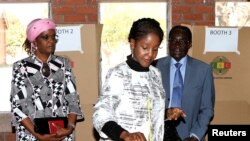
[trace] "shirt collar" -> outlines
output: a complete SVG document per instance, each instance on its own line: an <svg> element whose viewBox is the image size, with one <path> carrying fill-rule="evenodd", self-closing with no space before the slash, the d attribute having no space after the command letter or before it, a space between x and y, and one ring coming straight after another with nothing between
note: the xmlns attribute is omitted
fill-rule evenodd
<svg viewBox="0 0 250 141"><path fill-rule="evenodd" d="M182 66L185 66L187 61L187 55L181 59L178 63L182 64ZM171 57L171 66L175 65L177 62L174 58Z"/></svg>
<svg viewBox="0 0 250 141"><path fill-rule="evenodd" d="M30 53L32 54L29 56L31 56L33 60L38 62L43 63L34 53ZM52 59L52 55L51 53L47 60L47 63L51 61Z"/></svg>

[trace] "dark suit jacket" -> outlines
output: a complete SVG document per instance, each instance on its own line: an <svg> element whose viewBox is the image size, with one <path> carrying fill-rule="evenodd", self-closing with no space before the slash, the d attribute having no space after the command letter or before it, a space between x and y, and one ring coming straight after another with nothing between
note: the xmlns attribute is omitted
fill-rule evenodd
<svg viewBox="0 0 250 141"><path fill-rule="evenodd" d="M200 141L203 141L209 124L213 117L214 111L215 93L213 77L212 70L211 66L203 62L189 56L187 58L186 70L185 74L184 87L184 92L182 98L182 108L187 115L177 126L177 130L180 137L183 139L187 137L192 133L196 134L200 139ZM157 60L156 67L160 69L162 77L163 85L166 92L166 105L169 105L170 93L170 61L172 57L168 56Z"/></svg>

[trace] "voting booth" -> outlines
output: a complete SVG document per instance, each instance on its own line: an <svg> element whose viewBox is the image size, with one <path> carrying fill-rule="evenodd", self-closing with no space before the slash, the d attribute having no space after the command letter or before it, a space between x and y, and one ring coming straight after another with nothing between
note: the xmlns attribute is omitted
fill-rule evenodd
<svg viewBox="0 0 250 141"><path fill-rule="evenodd" d="M250 28L248 27L239 28L217 27L195 26L189 26L192 31L193 35L193 44L192 49L190 55L194 57L204 61L212 65L215 85L215 95L216 93L215 110L214 118L211 124L250 124L250 81L249 83L250 76L250 67L249 63L250 57Z"/></svg>
<svg viewBox="0 0 250 141"><path fill-rule="evenodd" d="M250 28L246 27L240 28L210 27L202 26L189 26L193 34L193 45L189 53L192 56L210 64L213 66L213 71L216 95L215 108L215 115L212 124L249 124L250 120L250 82L247 81L250 79L250 67L249 63L250 57L250 48L248 47L250 44ZM82 25L59 25L57 29L57 33L59 36L59 41L57 45L56 54L64 56L70 59L73 71L76 77L77 87L80 97L82 109L86 120L82 122L78 122L76 130L76 140L96 141L97 134L94 130L92 121L93 107L96 102L99 93L100 79L99 71L101 39L102 25L96 24L84 24Z"/></svg>
<svg viewBox="0 0 250 141"><path fill-rule="evenodd" d="M76 141L95 141L95 134L92 122L93 106L96 102L98 96L99 90L99 74L100 52L102 25L97 24L85 24L81 25L58 25L57 30L57 34L59 37L59 41L58 41L55 54L60 55L66 57L70 59L72 68L73 68L73 72L76 78L77 89L79 93L82 110L84 114L85 120L77 123L76 130Z"/></svg>

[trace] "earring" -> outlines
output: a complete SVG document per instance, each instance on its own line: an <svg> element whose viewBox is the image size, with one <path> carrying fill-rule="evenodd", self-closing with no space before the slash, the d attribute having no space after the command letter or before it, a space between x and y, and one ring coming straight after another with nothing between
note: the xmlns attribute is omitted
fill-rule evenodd
<svg viewBox="0 0 250 141"><path fill-rule="evenodd" d="M133 59L134 54L133 56L133 50L131 48L131 56Z"/></svg>
<svg viewBox="0 0 250 141"><path fill-rule="evenodd" d="M37 46L35 46L32 42L31 45L31 53L33 53L37 50Z"/></svg>

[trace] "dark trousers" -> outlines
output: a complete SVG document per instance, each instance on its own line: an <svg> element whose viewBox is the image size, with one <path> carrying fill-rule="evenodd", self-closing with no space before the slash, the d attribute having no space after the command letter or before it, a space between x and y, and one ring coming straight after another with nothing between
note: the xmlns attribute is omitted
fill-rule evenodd
<svg viewBox="0 0 250 141"><path fill-rule="evenodd" d="M164 131L165 129L164 133L164 137L163 141L182 141L178 134L177 130L176 129L176 123L175 121L171 121L167 120L166 122L165 120L164 127Z"/></svg>

